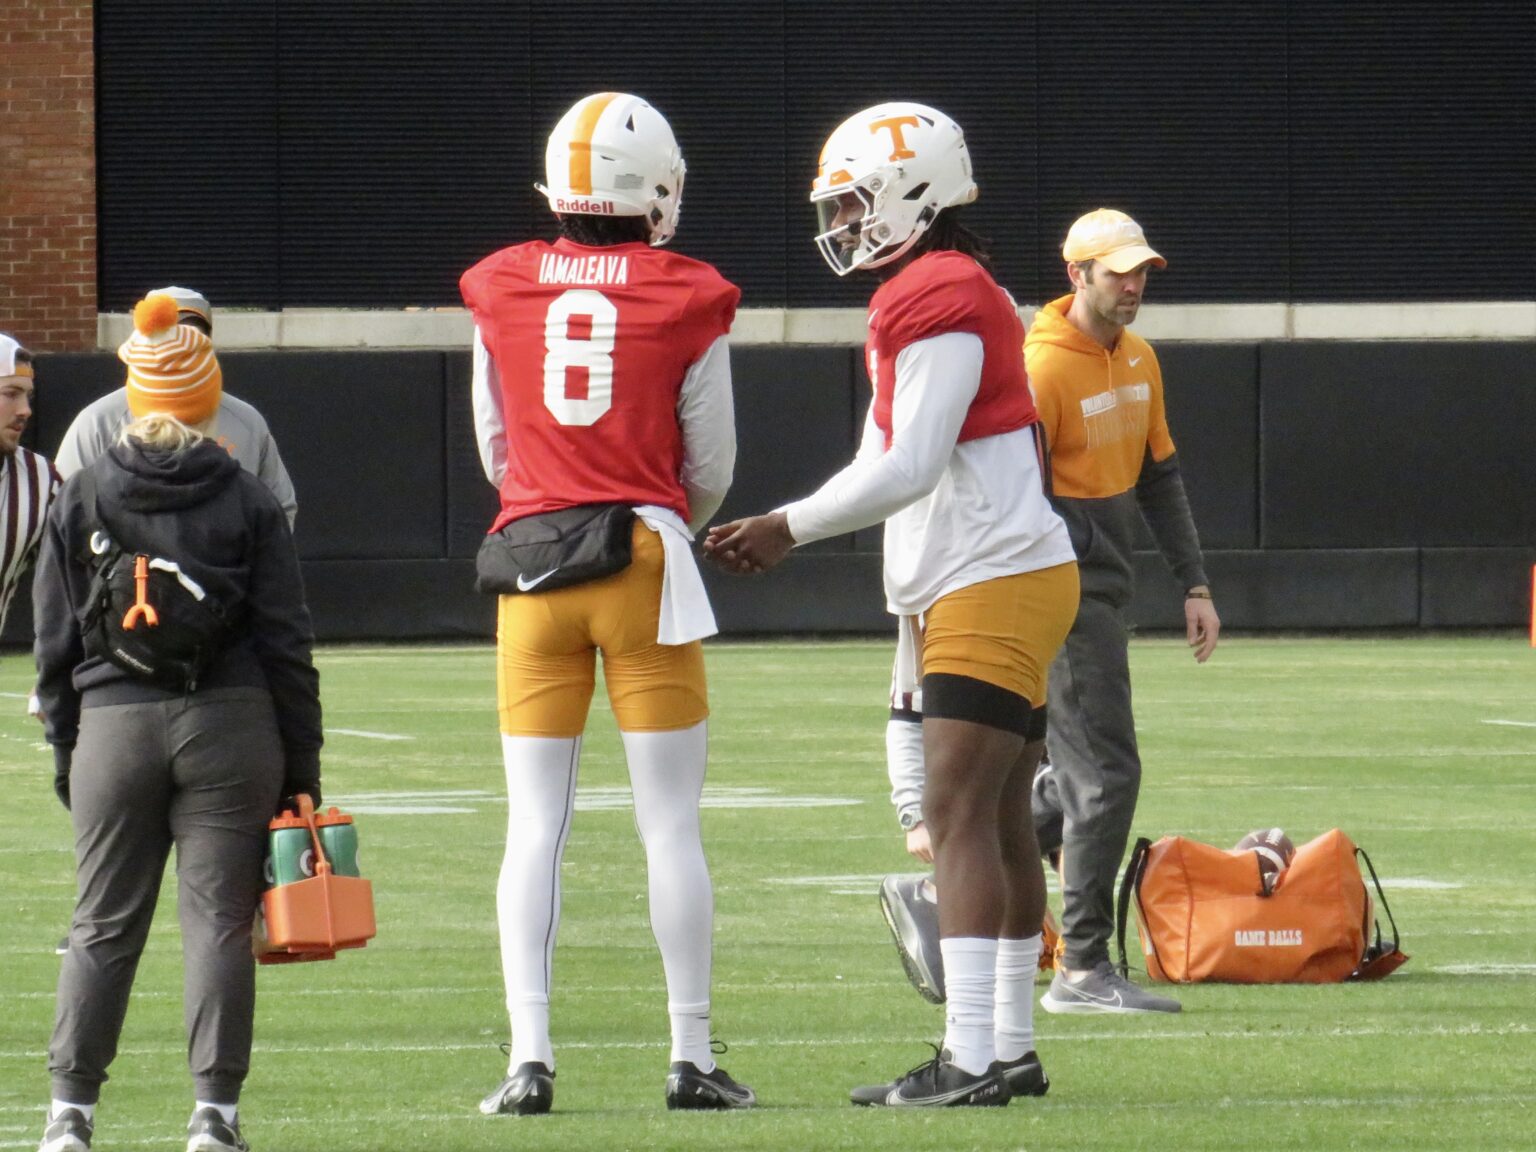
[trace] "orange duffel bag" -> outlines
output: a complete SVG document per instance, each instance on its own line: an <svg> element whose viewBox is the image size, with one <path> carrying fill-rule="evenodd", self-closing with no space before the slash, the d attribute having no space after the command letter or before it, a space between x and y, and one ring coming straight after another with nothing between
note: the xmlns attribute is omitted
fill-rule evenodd
<svg viewBox="0 0 1536 1152"><path fill-rule="evenodd" d="M1299 847L1269 894L1253 852L1235 853L1181 837L1137 841L1121 885L1117 922L1120 963L1125 966L1125 936L1130 902L1134 901L1147 971L1152 980L1185 983L1208 981L1240 983L1324 983L1385 977L1409 958L1399 950L1397 929L1368 856L1337 828ZM1380 905L1392 928L1385 940L1356 857L1369 871Z"/></svg>

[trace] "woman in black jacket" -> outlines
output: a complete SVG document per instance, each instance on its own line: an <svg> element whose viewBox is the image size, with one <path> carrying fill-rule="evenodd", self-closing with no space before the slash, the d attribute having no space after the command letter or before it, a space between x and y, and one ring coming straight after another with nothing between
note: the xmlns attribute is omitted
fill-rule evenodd
<svg viewBox="0 0 1536 1152"><path fill-rule="evenodd" d="M311 652L313 635L287 519L271 493L215 442L170 416L152 413L127 425L114 448L67 483L50 514L33 587L39 691L60 799L71 809L76 843L78 898L60 978L50 1057L53 1102L42 1150L76 1152L89 1147L95 1104L117 1046L137 963L147 936L169 850L175 844L185 971L185 1010L195 1095L188 1151L244 1149L235 1109L251 1052L255 981L250 930L261 892L266 825L282 798L304 790L319 801L321 712ZM92 584L91 544L101 532L126 551L171 560L229 614L234 627L193 686L165 687L102 657L82 633L81 614ZM195 377L213 353L204 336L186 328L166 332L135 314L140 331L119 353L130 363L130 385L156 367L165 379Z"/></svg>

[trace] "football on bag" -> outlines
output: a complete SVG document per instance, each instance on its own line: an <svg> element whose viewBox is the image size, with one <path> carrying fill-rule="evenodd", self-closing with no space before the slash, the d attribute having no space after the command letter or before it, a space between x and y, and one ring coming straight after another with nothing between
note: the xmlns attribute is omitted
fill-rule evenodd
<svg viewBox="0 0 1536 1152"><path fill-rule="evenodd" d="M1275 827L1252 831L1241 838L1231 851L1236 852L1252 851L1257 858L1265 896L1271 894L1276 886L1281 875L1295 856L1295 846L1283 829Z"/></svg>

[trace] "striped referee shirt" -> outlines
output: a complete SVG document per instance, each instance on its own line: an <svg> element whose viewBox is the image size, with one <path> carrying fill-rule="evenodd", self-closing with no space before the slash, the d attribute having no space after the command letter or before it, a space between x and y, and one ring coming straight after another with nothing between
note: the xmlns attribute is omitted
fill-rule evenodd
<svg viewBox="0 0 1536 1152"><path fill-rule="evenodd" d="M19 446L12 455L0 457L0 629L2 629L20 579L34 555L41 539L48 510L61 482L51 463L46 458Z"/></svg>

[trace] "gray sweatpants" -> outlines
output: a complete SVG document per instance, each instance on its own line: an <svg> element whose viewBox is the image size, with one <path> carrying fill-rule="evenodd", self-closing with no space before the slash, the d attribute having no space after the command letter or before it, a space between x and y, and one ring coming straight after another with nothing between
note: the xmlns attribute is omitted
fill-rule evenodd
<svg viewBox="0 0 1536 1152"><path fill-rule="evenodd" d="M53 1097L78 1103L95 1103L115 1054L135 974L152 920L170 847L176 845L188 1055L197 1100L235 1104L250 1062L256 979L249 935L261 891L266 830L283 786L283 755L270 696L262 689L214 689L174 700L83 708L71 773L72 820L75 834L78 897L59 981L56 1020L49 1052Z"/></svg>
<svg viewBox="0 0 1536 1152"><path fill-rule="evenodd" d="M1050 669L1048 750L1052 769L1037 776L1033 799L1034 817L1043 852L1062 847L1062 872L1064 964L1071 969L1088 969L1107 959L1114 928L1116 876L1127 844L1138 797L1141 771L1133 719L1128 659L1128 631L1122 612L1100 598L1083 596L1074 625Z"/></svg>

